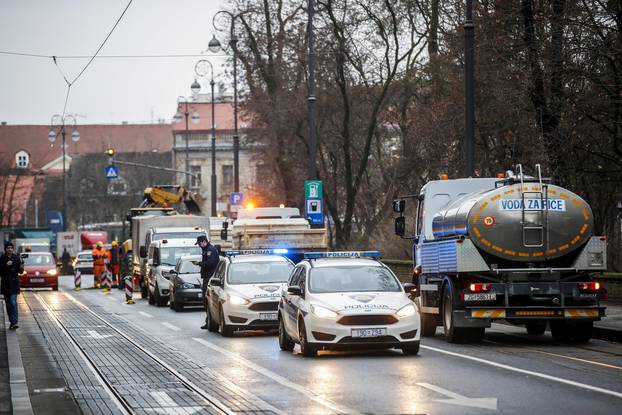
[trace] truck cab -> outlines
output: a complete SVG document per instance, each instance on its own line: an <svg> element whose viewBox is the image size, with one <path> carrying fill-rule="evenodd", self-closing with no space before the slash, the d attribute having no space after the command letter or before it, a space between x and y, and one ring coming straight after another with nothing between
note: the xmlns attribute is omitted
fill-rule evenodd
<svg viewBox="0 0 622 415"><path fill-rule="evenodd" d="M160 239L152 242L149 246L147 258L147 269L148 299L150 305L165 306L169 300L170 278L171 278L170 271L174 269L180 257L187 255L201 255L201 249L196 244L196 237L193 239Z"/></svg>

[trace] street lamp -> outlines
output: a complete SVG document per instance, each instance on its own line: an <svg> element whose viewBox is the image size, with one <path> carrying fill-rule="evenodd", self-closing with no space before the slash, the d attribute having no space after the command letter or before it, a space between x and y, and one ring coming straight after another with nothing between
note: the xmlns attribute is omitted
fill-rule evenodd
<svg viewBox="0 0 622 415"><path fill-rule="evenodd" d="M189 130L188 119L190 114L189 111L189 101L186 97L180 96L177 103L184 104L185 130L185 177L185 183L186 189L190 189L189 164ZM200 86L195 78L190 88L194 98L197 96L200 90ZM192 118L192 122L196 124L200 121L200 117L197 111L193 111ZM181 121L181 115L178 110L174 117L175 122Z"/></svg>
<svg viewBox="0 0 622 415"><path fill-rule="evenodd" d="M217 216L217 205L216 203L217 197L216 160L216 146L215 123L215 110L214 87L215 84L214 79L214 72L212 63L208 60L202 59L195 64L195 74L200 78L206 77L209 69L210 76L211 98L211 150L212 154L211 185L211 216ZM195 83L199 84L195 79Z"/></svg>
<svg viewBox="0 0 622 415"><path fill-rule="evenodd" d="M62 164L63 168L62 181L62 204L63 226L64 232L67 228L67 203L66 180L66 125L71 125L73 129L71 136L72 142L78 142L80 138L80 135L76 128L76 119L72 114L60 115L56 114L51 119L51 128L48 134L48 140L54 144L58 134L56 131L58 130L62 138Z"/></svg>
<svg viewBox="0 0 622 415"><path fill-rule="evenodd" d="M234 152L234 192L239 192L239 139L238 116L238 98L237 75L237 44L238 40L235 34L235 20L242 14L233 14L225 10L221 10L214 15L213 21L213 25L216 29L215 20L220 13L225 13L231 18L230 39L229 45L232 52L233 62L233 77L234 99L234 134L233 138ZM208 46L209 51L213 53L217 53L224 50L220 42L213 34L213 38L209 41Z"/></svg>

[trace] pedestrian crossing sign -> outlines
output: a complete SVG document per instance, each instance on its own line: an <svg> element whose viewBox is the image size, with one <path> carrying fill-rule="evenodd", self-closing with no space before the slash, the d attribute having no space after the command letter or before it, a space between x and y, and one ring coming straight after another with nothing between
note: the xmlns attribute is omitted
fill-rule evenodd
<svg viewBox="0 0 622 415"><path fill-rule="evenodd" d="M119 175L118 167L114 165L107 165L105 169L105 174L106 178L111 179L116 179L120 176Z"/></svg>

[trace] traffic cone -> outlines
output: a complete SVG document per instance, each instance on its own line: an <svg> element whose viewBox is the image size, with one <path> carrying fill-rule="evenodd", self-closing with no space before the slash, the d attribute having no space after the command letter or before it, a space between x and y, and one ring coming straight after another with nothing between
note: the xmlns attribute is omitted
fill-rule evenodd
<svg viewBox="0 0 622 415"><path fill-rule="evenodd" d="M132 277L127 275L124 279L126 303L129 304L134 304L133 297L133 288Z"/></svg>
<svg viewBox="0 0 622 415"><path fill-rule="evenodd" d="M74 277L74 290L76 291L80 291L81 289L81 272L78 270L76 270Z"/></svg>

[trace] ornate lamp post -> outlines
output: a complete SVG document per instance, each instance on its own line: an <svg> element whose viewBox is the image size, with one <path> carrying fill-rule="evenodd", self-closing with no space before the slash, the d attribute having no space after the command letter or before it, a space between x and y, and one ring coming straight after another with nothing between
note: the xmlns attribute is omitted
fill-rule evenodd
<svg viewBox="0 0 622 415"><path fill-rule="evenodd" d="M181 96L177 98L179 104L184 104L185 130L185 167L184 169L186 173L189 173L189 130L188 119L190 114L189 111L189 106L190 100L186 97ZM195 79L190 88L194 97L196 97L200 90L200 84ZM193 111L192 116L192 122L196 124L200 121L200 117L198 112ZM185 174L185 183L186 189L190 189L189 174ZM175 122L181 121L181 115L178 107L178 111L174 117Z"/></svg>
<svg viewBox="0 0 622 415"><path fill-rule="evenodd" d="M79 142L80 135L76 128L76 124L77 124L75 116L68 114L62 115L56 114L51 119L51 128L48 134L48 138L50 142L54 143L57 137L58 133L60 133L62 138L62 163L63 169L62 180L62 204L63 226L63 230L67 230L67 203L66 180L66 126L69 125L72 127L71 139L75 142Z"/></svg>

